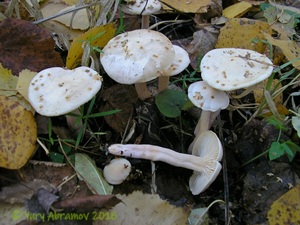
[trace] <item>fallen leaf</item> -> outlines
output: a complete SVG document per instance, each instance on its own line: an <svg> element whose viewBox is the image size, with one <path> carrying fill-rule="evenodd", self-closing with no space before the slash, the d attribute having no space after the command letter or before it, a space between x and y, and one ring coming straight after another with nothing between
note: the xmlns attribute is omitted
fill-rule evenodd
<svg viewBox="0 0 300 225"><path fill-rule="evenodd" d="M104 91L102 96L105 103L106 104L99 109L100 112L104 112L119 109L117 110L122 110L121 111L112 115L106 116L104 118L108 125L118 132L120 133L124 133L129 120L129 127L133 126L132 125L132 119L130 120L130 117L134 109L134 105L138 99L136 91L134 87L127 85L117 84L108 88Z"/></svg>
<svg viewBox="0 0 300 225"><path fill-rule="evenodd" d="M163 0L162 3L162 8L165 10L170 10L170 7L182 12L189 13L207 13L210 9L215 8L220 8L222 4L220 2L211 0L201 0L203 1L195 0L188 0L190 1L184 0Z"/></svg>
<svg viewBox="0 0 300 225"><path fill-rule="evenodd" d="M114 23L108 23L110 24L103 25L96 27L96 26L91 29L80 36L75 38L71 44L70 49L69 49L66 63L66 67L70 69L72 69L80 65L80 61L83 53L83 49L82 45L86 42L95 47L103 48L112 37L114 37L116 31L116 27ZM103 34L96 38L95 38L98 34L103 32Z"/></svg>
<svg viewBox="0 0 300 225"><path fill-rule="evenodd" d="M18 94L17 93L16 86L18 78L18 77L12 75L11 70L7 69L2 67L1 62L0 64L0 95L6 96L10 96Z"/></svg>
<svg viewBox="0 0 300 225"><path fill-rule="evenodd" d="M64 15L58 17L54 19L54 20L59 22L73 29L77 29L84 30L88 29L90 25L89 22L87 11L86 9L82 9L80 10L74 11L74 13L68 13ZM62 13L68 10L72 10L75 9L76 5L71 5L73 6L66 6L61 10L56 13Z"/></svg>
<svg viewBox="0 0 300 225"><path fill-rule="evenodd" d="M265 44L260 42L254 43L251 41L255 38L256 39L265 40L265 36L262 33L263 30L266 33L270 33L271 35L272 30L268 23L256 20L249 19L243 18L234 18L228 20L223 28L221 28L217 43L215 48L226 48L228 47L248 49L256 51L262 54L265 50Z"/></svg>
<svg viewBox="0 0 300 225"><path fill-rule="evenodd" d="M76 171L79 175L79 178L84 180L91 190L93 192L96 194L103 195L111 194L114 187L108 184L103 176L102 172L95 164L95 163L88 155L80 153L76 153L75 156L75 165Z"/></svg>
<svg viewBox="0 0 300 225"><path fill-rule="evenodd" d="M28 90L30 83L33 78L37 73L29 70L27 69L20 71L16 87L17 91L28 101Z"/></svg>
<svg viewBox="0 0 300 225"><path fill-rule="evenodd" d="M229 18L234 18L243 16L246 12L247 13L252 6L250 3L243 1L242 1L228 7L223 10L223 16Z"/></svg>
<svg viewBox="0 0 300 225"><path fill-rule="evenodd" d="M53 206L56 208L75 211L78 210L90 211L95 209L104 208L108 209L116 205L121 202L115 195L90 195L92 196L77 197L67 198L60 201L55 202Z"/></svg>
<svg viewBox="0 0 300 225"><path fill-rule="evenodd" d="M269 224L271 225L282 224L300 224L300 184L298 184L298 185L294 187L275 201L273 203L270 210L268 212L268 216L267 214Z"/></svg>
<svg viewBox="0 0 300 225"><path fill-rule="evenodd" d="M26 200L31 198L38 189L42 188L47 190L51 192L55 190L54 186L53 186L48 182L45 180L38 179L34 179L34 180L26 182L18 183L9 186L3 187L0 193L0 201L3 203L13 204L16 203L21 203L23 204Z"/></svg>
<svg viewBox="0 0 300 225"><path fill-rule="evenodd" d="M0 56L0 63L6 68L12 70L13 75L18 75L21 70L26 69L37 72L43 69L54 66L63 66L64 64L59 53L55 52L54 48L55 44L52 38L50 33L44 29L37 26L28 21L18 20L19 19L8 18L0 22Z"/></svg>
<svg viewBox="0 0 300 225"><path fill-rule="evenodd" d="M193 33L193 39L186 49L189 54L191 62L190 64L195 70L199 70L198 66L200 66L199 61L204 55L215 47L218 38L219 32L219 31L211 26L209 27L205 27L202 29Z"/></svg>
<svg viewBox="0 0 300 225"><path fill-rule="evenodd" d="M276 46L279 47L287 59L287 60L292 61L293 61L292 65L296 68L300 69L300 58L299 60L300 54L300 48L296 42L292 40L281 40L273 38L270 34L266 33L264 33L264 36L271 44Z"/></svg>
<svg viewBox="0 0 300 225"><path fill-rule="evenodd" d="M35 120L32 113L21 106L18 101L9 98L4 96L0 96L0 144L1 142L0 151L0 167L11 169L18 169L25 165L27 161L31 158L35 150L37 135L37 129Z"/></svg>
<svg viewBox="0 0 300 225"><path fill-rule="evenodd" d="M113 225L117 224L128 225L154 224L175 225L180 225L187 224L188 213L189 209L186 208L176 207L172 205L166 201L161 199L158 194L145 194L139 191L137 191L127 195L129 196L117 194L116 196L123 202L117 205L107 212L110 213L114 213L116 217L109 220L95 221L93 225Z"/></svg>

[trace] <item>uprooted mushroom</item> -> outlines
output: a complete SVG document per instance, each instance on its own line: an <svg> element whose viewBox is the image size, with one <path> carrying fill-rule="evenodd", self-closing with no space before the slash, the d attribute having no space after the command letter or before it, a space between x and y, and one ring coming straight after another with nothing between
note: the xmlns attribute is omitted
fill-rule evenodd
<svg viewBox="0 0 300 225"><path fill-rule="evenodd" d="M196 141L192 151L193 155L179 153L170 149L158 146L145 144L113 144L108 149L109 153L120 156L145 159L153 161L161 161L177 167L180 167L193 170L194 172L189 181L189 184L192 194L196 195L204 191L216 178L222 167L219 162L222 158L223 154L222 146L219 139L215 133L211 131L206 131L199 136Z"/></svg>

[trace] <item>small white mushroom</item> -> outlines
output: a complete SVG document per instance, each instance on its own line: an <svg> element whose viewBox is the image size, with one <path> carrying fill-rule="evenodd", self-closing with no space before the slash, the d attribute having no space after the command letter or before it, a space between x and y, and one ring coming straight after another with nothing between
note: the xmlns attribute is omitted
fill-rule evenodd
<svg viewBox="0 0 300 225"><path fill-rule="evenodd" d="M127 178L131 171L131 166L130 162L126 159L122 158L118 158L111 160L109 164L104 167L103 171L103 175L107 182L111 184L116 185L120 184Z"/></svg>
<svg viewBox="0 0 300 225"><path fill-rule="evenodd" d="M209 129L212 123L221 110L226 108L229 104L229 98L227 94L223 91L218 90L211 87L204 81L199 81L191 84L188 89L188 97L195 106L202 109L201 115L196 126L194 133L196 137L189 147L188 152L192 153L191 152L197 138L201 133Z"/></svg>
<svg viewBox="0 0 300 225"><path fill-rule="evenodd" d="M170 40L160 32L143 29L139 29L118 35L109 41L103 49L103 53L101 53L100 58L101 64L108 75L117 82L123 84L135 84L136 90L139 98L143 100L151 96L145 83L156 78L162 74L164 70L170 67L174 60L175 54L173 46Z"/></svg>
<svg viewBox="0 0 300 225"><path fill-rule="evenodd" d="M142 23L141 28L144 29L148 29L150 21L148 20L150 19L149 16L157 12L161 9L161 5L160 1L156 0L135 0L134 2L125 0L126 4L121 4L121 10L126 13L132 15L142 15Z"/></svg>
<svg viewBox="0 0 300 225"><path fill-rule="evenodd" d="M218 161L222 159L223 151L220 141L215 133L211 131L206 131L199 137L193 149L193 153L194 155L178 153L170 149L152 145L142 144L115 144L111 145L108 149L109 153L120 156L145 159L153 161L161 161L177 167L180 167L193 170L194 172L190 180L190 186L191 190L194 195L198 194L206 189L213 181L216 177L216 175L220 172L221 166Z"/></svg>
<svg viewBox="0 0 300 225"><path fill-rule="evenodd" d="M163 72L161 76L158 77L158 92L160 92L166 89L167 89L169 81L170 76L172 76L176 75L180 73L189 65L190 61L190 59L188 53L182 47L175 45L173 45L173 46L175 53L175 57L171 65Z"/></svg>

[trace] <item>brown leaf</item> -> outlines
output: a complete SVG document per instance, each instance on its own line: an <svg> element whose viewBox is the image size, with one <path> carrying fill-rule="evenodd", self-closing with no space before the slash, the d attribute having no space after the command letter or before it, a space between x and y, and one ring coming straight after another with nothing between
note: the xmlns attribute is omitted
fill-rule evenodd
<svg viewBox="0 0 300 225"><path fill-rule="evenodd" d="M75 197L62 200L54 203L53 206L56 208L68 210L69 209L82 209L85 211L91 211L96 208L106 208L108 209L116 205L121 202L116 196L112 195L91 195L93 196L79 197Z"/></svg>
<svg viewBox="0 0 300 225"><path fill-rule="evenodd" d="M64 64L62 59L59 53L54 51L54 42L50 34L46 30L35 25L30 22L11 18L1 21L0 26L1 33L0 34L0 63L6 68L11 69L14 75L18 75L20 71L24 69L28 69L37 72L46 68L56 66L63 66Z"/></svg>
<svg viewBox="0 0 300 225"><path fill-rule="evenodd" d="M134 104L137 100L137 95L134 87L133 86L117 84L105 90L103 94L103 99L107 102L104 106L100 108L100 111L103 112L118 109L122 111L109 116L105 116L105 121L115 130L120 133L124 132L125 129L129 119L134 106ZM129 127L131 127L131 122Z"/></svg>

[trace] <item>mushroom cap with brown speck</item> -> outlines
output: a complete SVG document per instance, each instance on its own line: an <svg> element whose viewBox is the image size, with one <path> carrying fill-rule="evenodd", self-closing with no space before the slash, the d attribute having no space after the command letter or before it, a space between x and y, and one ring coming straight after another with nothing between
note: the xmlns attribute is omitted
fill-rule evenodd
<svg viewBox="0 0 300 225"><path fill-rule="evenodd" d="M168 68L173 62L175 55L172 43L166 36L159 32L151 30L139 29L118 35L109 41L103 49L103 53L101 53L100 58L101 64L108 75L117 82L123 84L131 84L147 82L156 78L162 74L164 70Z"/></svg>
<svg viewBox="0 0 300 225"><path fill-rule="evenodd" d="M102 84L102 77L94 70L88 67L83 66L70 70L59 67L48 68L39 72L32 80L29 87L28 92L29 101L33 107L39 114L47 116L59 116L70 112L92 99L100 89Z"/></svg>
<svg viewBox="0 0 300 225"><path fill-rule="evenodd" d="M256 84L262 81L270 76L273 70L273 65L271 60L266 56L255 51L246 49L232 48L221 48L219 49L214 49L208 52L203 58L200 65L202 79L215 89L226 91L236 90L241 88L245 88Z"/></svg>

